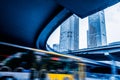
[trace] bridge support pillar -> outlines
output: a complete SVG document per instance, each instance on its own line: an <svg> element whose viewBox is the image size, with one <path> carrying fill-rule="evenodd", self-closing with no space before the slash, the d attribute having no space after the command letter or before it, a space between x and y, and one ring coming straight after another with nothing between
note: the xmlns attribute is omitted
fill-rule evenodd
<svg viewBox="0 0 120 80"><path fill-rule="evenodd" d="M112 60L111 70L112 68L111 74L112 72L111 80L116 80L115 75L117 75L117 73L116 64L114 60Z"/></svg>

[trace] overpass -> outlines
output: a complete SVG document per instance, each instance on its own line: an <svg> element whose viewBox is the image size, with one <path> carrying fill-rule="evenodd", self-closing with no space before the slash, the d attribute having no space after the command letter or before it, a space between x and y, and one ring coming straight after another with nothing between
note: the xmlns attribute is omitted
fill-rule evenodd
<svg viewBox="0 0 120 80"><path fill-rule="evenodd" d="M39 0L16 0L18 1L14 0L10 1L11 0L0 0L0 41L24 46L31 47L35 48L42 49L46 50L46 43L48 38L55 29L66 19L73 14L73 13L77 15L81 18L85 18L87 16L104 9L113 5L119 2L119 0L79 0Z"/></svg>
<svg viewBox="0 0 120 80"><path fill-rule="evenodd" d="M74 50L69 52L65 52L63 53L70 54L78 56L87 58L91 59L100 60L110 60L109 54L110 55L117 61L120 61L119 56L120 58L120 44L115 44L117 45L110 45L102 46L91 48L87 48L76 50Z"/></svg>

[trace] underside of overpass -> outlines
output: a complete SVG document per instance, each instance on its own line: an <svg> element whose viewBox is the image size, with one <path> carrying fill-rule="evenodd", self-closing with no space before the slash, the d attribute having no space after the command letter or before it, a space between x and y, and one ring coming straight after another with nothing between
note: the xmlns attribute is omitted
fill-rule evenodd
<svg viewBox="0 0 120 80"><path fill-rule="evenodd" d="M48 38L53 31L66 19L71 15L74 13L75 14L82 18L83 18L96 12L106 8L115 4L120 1L118 0L79 0L40 0L16 0L0 0L0 37L0 41L11 43L24 46L36 48L42 49L46 50L46 43Z"/></svg>

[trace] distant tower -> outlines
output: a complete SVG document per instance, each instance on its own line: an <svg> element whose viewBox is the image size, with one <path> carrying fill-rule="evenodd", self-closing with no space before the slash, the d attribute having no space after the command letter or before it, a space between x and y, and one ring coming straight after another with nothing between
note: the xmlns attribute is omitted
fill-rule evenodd
<svg viewBox="0 0 120 80"><path fill-rule="evenodd" d="M59 51L59 44L53 44L53 50L57 51L58 53Z"/></svg>
<svg viewBox="0 0 120 80"><path fill-rule="evenodd" d="M100 46L105 45L107 44L106 33L105 19L104 15L104 11L100 11L88 17L89 28L87 32L87 42L88 48Z"/></svg>
<svg viewBox="0 0 120 80"><path fill-rule="evenodd" d="M60 27L60 48L59 46L60 50L59 48L60 52L61 52L73 50L78 50L79 48L79 17L78 17L75 15L72 16L65 21Z"/></svg>

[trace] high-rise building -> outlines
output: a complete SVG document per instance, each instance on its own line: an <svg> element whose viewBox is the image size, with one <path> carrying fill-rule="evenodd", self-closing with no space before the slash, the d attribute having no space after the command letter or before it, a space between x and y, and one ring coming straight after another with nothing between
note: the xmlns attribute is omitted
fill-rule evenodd
<svg viewBox="0 0 120 80"><path fill-rule="evenodd" d="M59 44L53 44L53 50L59 52Z"/></svg>
<svg viewBox="0 0 120 80"><path fill-rule="evenodd" d="M60 42L60 48L59 46L60 50L59 48L60 52L61 52L73 50L78 50L79 48L79 17L75 15L74 15L69 18L64 22L62 24L60 27L60 40L59 44Z"/></svg>
<svg viewBox="0 0 120 80"><path fill-rule="evenodd" d="M94 14L89 16L88 18L89 28L87 32L87 42L88 48L100 46L105 45L107 44L106 33L105 19L104 15L104 11L100 11Z"/></svg>

